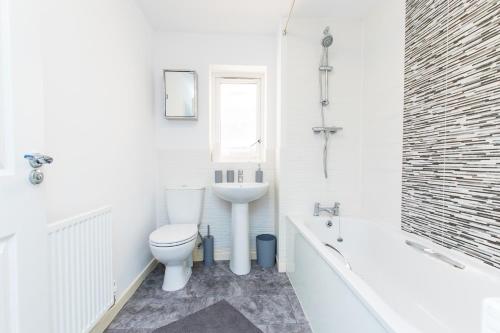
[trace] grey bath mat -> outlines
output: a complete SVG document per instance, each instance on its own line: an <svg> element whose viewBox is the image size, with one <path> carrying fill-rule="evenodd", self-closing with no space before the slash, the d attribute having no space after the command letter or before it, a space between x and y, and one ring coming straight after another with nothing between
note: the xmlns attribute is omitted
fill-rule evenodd
<svg viewBox="0 0 500 333"><path fill-rule="evenodd" d="M245 317L225 300L223 300L206 308L185 317L177 321L153 331L153 333L262 333L262 331L255 326Z"/></svg>

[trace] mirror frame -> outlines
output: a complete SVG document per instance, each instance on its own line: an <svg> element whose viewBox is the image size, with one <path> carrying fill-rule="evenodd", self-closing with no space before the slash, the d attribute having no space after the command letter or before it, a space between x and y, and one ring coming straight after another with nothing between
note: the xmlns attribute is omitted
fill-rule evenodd
<svg viewBox="0 0 500 333"><path fill-rule="evenodd" d="M196 71L192 70L185 70L163 69L163 82L164 104L164 115L166 119L193 120L198 120L198 76ZM176 73L182 72L180 73L192 73L193 75L194 92L193 101L193 116L169 116L167 113L167 98L166 75L171 72Z"/></svg>

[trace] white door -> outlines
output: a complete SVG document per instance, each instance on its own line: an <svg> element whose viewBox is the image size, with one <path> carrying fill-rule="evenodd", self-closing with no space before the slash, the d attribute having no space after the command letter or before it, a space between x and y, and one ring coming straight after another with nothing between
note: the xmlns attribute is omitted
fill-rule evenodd
<svg viewBox="0 0 500 333"><path fill-rule="evenodd" d="M0 0L0 333L49 333L48 290L47 229L43 203L44 183L34 186L28 180L28 175L32 169L23 157L25 153L43 152L44 124L42 81L42 61L39 35L40 29L39 6L44 2L37 0ZM46 165L41 168L47 170L50 166Z"/></svg>

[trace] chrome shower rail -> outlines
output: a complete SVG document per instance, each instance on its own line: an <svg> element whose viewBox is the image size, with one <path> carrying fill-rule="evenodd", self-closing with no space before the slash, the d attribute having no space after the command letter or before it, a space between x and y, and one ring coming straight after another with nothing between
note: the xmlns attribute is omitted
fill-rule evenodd
<svg viewBox="0 0 500 333"><path fill-rule="evenodd" d="M345 257L337 248L332 245L328 243L324 243L325 246L333 250L341 256L344 261L346 267L350 270L352 270L352 269L349 263Z"/></svg>
<svg viewBox="0 0 500 333"><path fill-rule="evenodd" d="M435 251L430 248L428 248L421 244L412 241L406 240L405 243L409 246L428 255L444 262L456 268L461 269L465 269L466 267L465 265L440 253Z"/></svg>
<svg viewBox="0 0 500 333"><path fill-rule="evenodd" d="M323 51L319 67L320 102L321 106L321 127L314 127L313 129L314 133L319 133L323 134L324 143L323 148L323 170L325 179L328 179L328 170L327 166L328 162L328 145L329 135L338 131L341 128L333 127L327 127L325 120L325 108L330 104L328 95L329 85L328 78L329 74L333 69L333 67L329 65L328 56L328 49L333 43L333 37L328 26L323 30L323 37L321 40L321 44Z"/></svg>
<svg viewBox="0 0 500 333"><path fill-rule="evenodd" d="M295 0L292 0L291 4L287 18L284 29L283 28L282 35L285 36L286 36L288 32L288 28L289 22L292 16L292 14L295 4Z"/></svg>

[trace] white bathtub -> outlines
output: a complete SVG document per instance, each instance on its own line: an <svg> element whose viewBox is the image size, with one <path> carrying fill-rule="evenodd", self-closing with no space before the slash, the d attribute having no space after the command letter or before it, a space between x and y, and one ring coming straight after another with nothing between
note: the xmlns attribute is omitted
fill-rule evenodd
<svg viewBox="0 0 500 333"><path fill-rule="evenodd" d="M500 297L500 271L465 256L399 230L389 229L382 224L343 216L341 221L343 242L338 242L338 218L332 220L333 224L330 228L326 226L327 218L311 218L288 217L287 227L286 260L287 273L315 333L384 333L388 332L407 333L481 333L481 311L483 299L490 297ZM415 241L447 256L465 265L465 269L460 269L417 250L405 244L405 240ZM341 251L351 266L352 271L347 268L341 256L323 244L329 243Z"/></svg>

